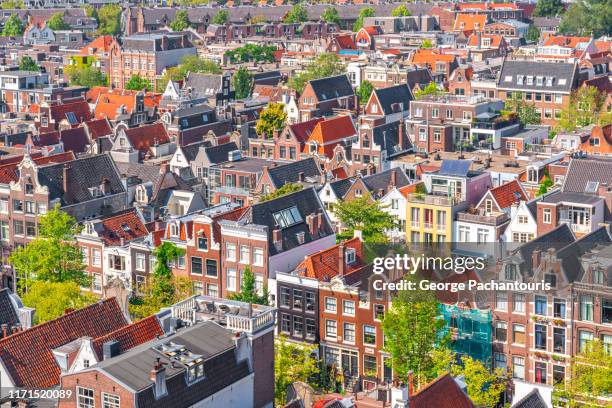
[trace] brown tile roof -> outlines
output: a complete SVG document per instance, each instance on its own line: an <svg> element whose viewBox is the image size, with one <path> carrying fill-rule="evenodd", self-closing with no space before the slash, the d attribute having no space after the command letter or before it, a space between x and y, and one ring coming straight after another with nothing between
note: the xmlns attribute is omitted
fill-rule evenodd
<svg viewBox="0 0 612 408"><path fill-rule="evenodd" d="M491 193L495 199L500 209L508 208L514 203L520 200L525 201L529 200L524 190L517 179L516 179L509 182L499 186L490 190Z"/></svg>
<svg viewBox="0 0 612 408"><path fill-rule="evenodd" d="M58 123L63 120L70 120L69 116L72 112L77 123L69 123L73 126L76 126L80 123L90 120L91 114L89 105L84 98L73 98L75 99L64 100L64 101L52 103L50 107L51 117L53 119Z"/></svg>
<svg viewBox="0 0 612 408"><path fill-rule="evenodd" d="M19 179L17 172L17 167L23 158L21 155L18 161L14 161L8 164L4 164L0 166L0 184L8 184ZM66 152L53 155L33 158L33 160L36 164L41 165L53 163L61 163L70 161L75 159L75 155L71 152Z"/></svg>
<svg viewBox="0 0 612 408"><path fill-rule="evenodd" d="M153 340L159 336L163 335L163 331L156 316L153 315L131 324L120 328L115 331L94 339L93 342L93 348L100 362L103 358L103 343L110 341L117 341L119 344L119 351L122 353L143 343Z"/></svg>
<svg viewBox="0 0 612 408"><path fill-rule="evenodd" d="M89 132L90 137L94 140L100 137L112 135L113 131L111 126L107 118L103 118L101 119L95 119L84 123L83 126L86 126Z"/></svg>
<svg viewBox="0 0 612 408"><path fill-rule="evenodd" d="M156 144L165 144L170 142L169 136L163 123L159 122L153 124L132 128L125 130L125 133L133 148L143 153L148 152L150 148Z"/></svg>
<svg viewBox="0 0 612 408"><path fill-rule="evenodd" d="M305 276L311 278L315 278L319 280L326 281L339 274L339 249L340 243L331 247L308 256L295 268L304 272L299 272ZM364 265L362 257L362 245L359 238L353 238L342 243L346 249L351 248L355 249L356 255L356 261L349 265L345 265L344 275L349 274L357 270L361 269Z"/></svg>
<svg viewBox="0 0 612 408"><path fill-rule="evenodd" d="M459 387L448 372L426 385L410 397L410 408L441 408L445 407L462 408L474 408L475 406L469 398Z"/></svg>
<svg viewBox="0 0 612 408"><path fill-rule="evenodd" d="M85 336L95 338L105 335L129 324L114 297L66 314L56 319L38 325L0 340L0 358L16 386L31 388L46 388L58 385L61 371L53 354L52 350Z"/></svg>
<svg viewBox="0 0 612 408"><path fill-rule="evenodd" d="M148 230L138 215L135 209L130 209L115 215L110 216L101 220L102 228L101 236L106 245L112 246L121 245L121 240L128 242L148 235Z"/></svg>

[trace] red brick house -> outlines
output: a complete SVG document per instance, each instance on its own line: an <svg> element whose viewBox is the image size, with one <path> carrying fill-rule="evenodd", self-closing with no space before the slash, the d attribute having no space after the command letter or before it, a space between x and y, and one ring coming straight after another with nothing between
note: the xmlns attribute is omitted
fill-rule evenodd
<svg viewBox="0 0 612 408"><path fill-rule="evenodd" d="M347 75L338 75L338 76L323 78L309 81L306 85L298 101L298 108L300 112L301 121L306 121L310 119L332 113L337 110L352 112L357 108L356 96Z"/></svg>

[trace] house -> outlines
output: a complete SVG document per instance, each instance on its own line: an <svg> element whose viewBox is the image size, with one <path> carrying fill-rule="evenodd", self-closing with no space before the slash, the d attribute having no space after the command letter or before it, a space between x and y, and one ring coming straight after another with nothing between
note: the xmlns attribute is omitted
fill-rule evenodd
<svg viewBox="0 0 612 408"><path fill-rule="evenodd" d="M131 128L120 128L117 133L116 137L112 144L110 154L116 162L127 163L138 163L150 159L164 156L168 156L174 153L176 146L171 140L163 123L157 121L157 123Z"/></svg>
<svg viewBox="0 0 612 408"><path fill-rule="evenodd" d="M52 101L41 104L38 115L35 121L35 124L40 133L50 132L62 129L67 129L77 127L82 123L91 119L91 114L89 106L82 96L77 98L67 98L60 100Z"/></svg>
<svg viewBox="0 0 612 408"><path fill-rule="evenodd" d="M377 35L383 34L383 29L379 26L364 26L359 30L355 36L355 42L358 48L371 50L375 49L375 39Z"/></svg>
<svg viewBox="0 0 612 408"><path fill-rule="evenodd" d="M317 124L325 119L320 117L297 123L290 123L285 126L282 131L274 131L271 138L264 134L262 138L249 140L249 145L250 149L249 154L252 157L257 157L284 160L297 160L302 157L302 153L305 149L305 145Z"/></svg>
<svg viewBox="0 0 612 408"><path fill-rule="evenodd" d="M393 158L404 154L413 149L409 137L405 130L405 123L403 117L394 122L383 123L379 125L372 125L379 120L370 120L370 117L363 117L361 125L359 127L359 137L351 143L350 150L351 155L347 158L351 162L349 166L352 174L362 173L363 174L372 174L376 172L381 172L389 169Z"/></svg>
<svg viewBox="0 0 612 408"><path fill-rule="evenodd" d="M456 55L440 53L440 51L428 49L417 49L409 58L409 62L421 68L428 68L433 76L437 78L441 78L443 80L436 80L436 82L441 82L449 78L451 74L458 66Z"/></svg>
<svg viewBox="0 0 612 408"><path fill-rule="evenodd" d="M407 83L402 85L392 86L380 89L375 89L365 103L363 114L369 116L380 118L386 124L400 120L406 119L409 115L409 109L410 103L414 97Z"/></svg>
<svg viewBox="0 0 612 408"><path fill-rule="evenodd" d="M347 190L342 199L349 200L362 197L369 194L370 200L377 200L382 198L390 191L395 188L399 188L404 187L410 184L408 179L401 169L393 168L382 172L364 176L356 177Z"/></svg>
<svg viewBox="0 0 612 408"><path fill-rule="evenodd" d="M357 105L356 96L352 87L346 75L338 75L338 76L323 78L309 81L306 85L298 101L298 106L302 122L320 116L332 113L334 109L339 109L351 111L355 109Z"/></svg>
<svg viewBox="0 0 612 408"><path fill-rule="evenodd" d="M201 100L205 103L211 106L219 109L225 106L235 98L235 92L231 86L231 76L228 74L211 74L193 73L189 72L185 79L181 91L193 99Z"/></svg>
<svg viewBox="0 0 612 408"><path fill-rule="evenodd" d="M468 49L473 62L481 62L491 58L505 57L510 50L510 47L504 36L497 34L483 34L479 32L469 36L466 47Z"/></svg>
<svg viewBox="0 0 612 408"><path fill-rule="evenodd" d="M581 137L581 143L578 150L591 155L612 155L612 125L604 126L592 125L581 129L580 132L586 132L585 136Z"/></svg>
<svg viewBox="0 0 612 408"><path fill-rule="evenodd" d="M218 135L222 135L230 132L232 128L230 120L219 118L216 111L209 106L202 104L200 105L177 109L171 112L167 112L162 115L161 120L166 124L169 135L177 142L178 146L183 146L195 143L200 141L211 132Z"/></svg>
<svg viewBox="0 0 612 408"><path fill-rule="evenodd" d="M535 199L530 201L522 201L513 204L509 215L510 220L504 232L503 241L510 243L525 243L534 239L537 235L538 224L537 217L537 203L540 199Z"/></svg>
<svg viewBox="0 0 612 408"><path fill-rule="evenodd" d="M339 226L339 221L333 211L333 206L341 200L343 200L351 185L356 180L357 176L333 180L327 180L326 182L319 191L319 198L323 204L331 221L336 228Z"/></svg>
<svg viewBox="0 0 612 408"><path fill-rule="evenodd" d="M88 99L94 103L94 117L97 119L108 119L112 125L123 123L131 127L146 123L150 123L158 118L157 107L159 100L159 96L148 92L137 91L133 91L122 89L110 89L103 87L98 88L94 87L88 93Z"/></svg>
<svg viewBox="0 0 612 408"><path fill-rule="evenodd" d="M405 236L407 216L406 206L408 193L409 194L416 192L418 183L414 183L399 187L395 186L388 191L380 200L381 208L386 212L392 215L396 219L396 224L394 228L386 232L393 242L403 241L405 240Z"/></svg>
<svg viewBox="0 0 612 408"><path fill-rule="evenodd" d="M32 24L26 28L23 33L24 44L33 45L54 43L56 40L56 36L53 30L45 25L40 26L37 24Z"/></svg>
<svg viewBox="0 0 612 408"><path fill-rule="evenodd" d="M254 191L256 194L265 195L269 194L277 190L286 184L300 184L304 186L313 186L317 187L322 184L323 178L322 170L317 162L314 158L310 157L305 159L271 167L265 167L262 175Z"/></svg>
<svg viewBox="0 0 612 408"><path fill-rule="evenodd" d="M170 166L170 170L186 180L193 179L195 175L192 170L191 164L196 158L201 148L211 147L211 143L207 140L193 143L183 146L178 146L169 162Z"/></svg>
<svg viewBox="0 0 612 408"><path fill-rule="evenodd" d="M303 156L314 156L324 161L334 158L335 147L339 145L343 147L348 145L357 134L352 118L348 115L342 115L322 119L316 124L305 142L302 152Z"/></svg>
<svg viewBox="0 0 612 408"><path fill-rule="evenodd" d="M458 32L464 32L470 33L475 32L479 32L483 31L487 23L488 19L485 14L475 14L461 13L456 15L453 31Z"/></svg>

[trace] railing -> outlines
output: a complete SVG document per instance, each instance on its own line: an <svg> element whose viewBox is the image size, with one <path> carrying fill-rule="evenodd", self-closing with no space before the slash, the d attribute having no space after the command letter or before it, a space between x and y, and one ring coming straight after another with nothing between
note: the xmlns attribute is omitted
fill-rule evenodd
<svg viewBox="0 0 612 408"><path fill-rule="evenodd" d="M592 228L591 224L580 224L572 223L570 219L562 218L561 217L560 222L560 223L564 223L568 224L573 232L582 233L587 233L591 232Z"/></svg>
<svg viewBox="0 0 612 408"><path fill-rule="evenodd" d="M488 122L482 121L472 122L472 129L487 129L492 130L499 129L507 127L512 126L518 123L517 121L513 120L503 120L499 121L494 121Z"/></svg>
<svg viewBox="0 0 612 408"><path fill-rule="evenodd" d="M259 315L253 317L234 315L226 315L227 321L227 328L232 330L249 332L250 333L255 333L261 329L274 324L275 320L275 310L272 309L258 314Z"/></svg>
<svg viewBox="0 0 612 408"><path fill-rule="evenodd" d="M196 319L197 302L196 301L197 295L195 295L174 304L171 308L172 317L182 320L191 324L195 323Z"/></svg>
<svg viewBox="0 0 612 408"><path fill-rule="evenodd" d="M508 215L504 213L500 213L492 215L488 215L472 214L464 212L458 212L457 215L457 221L472 222L493 225L499 225L508 220Z"/></svg>
<svg viewBox="0 0 612 408"><path fill-rule="evenodd" d="M410 222L410 226L413 228L420 228L420 221L416 220L418 221L412 221Z"/></svg>
<svg viewBox="0 0 612 408"><path fill-rule="evenodd" d="M460 201L455 197L438 196L434 195L426 194L413 193L408 195L408 202L418 202L428 204L446 206L450 206L455 204Z"/></svg>
<svg viewBox="0 0 612 408"><path fill-rule="evenodd" d="M433 230L433 224L431 223L425 222L424 225L424 229L431 230Z"/></svg>
<svg viewBox="0 0 612 408"><path fill-rule="evenodd" d="M214 192L231 195L239 195L248 196L251 194L251 190L247 188L236 187L226 186L217 186L215 187L214 188Z"/></svg>

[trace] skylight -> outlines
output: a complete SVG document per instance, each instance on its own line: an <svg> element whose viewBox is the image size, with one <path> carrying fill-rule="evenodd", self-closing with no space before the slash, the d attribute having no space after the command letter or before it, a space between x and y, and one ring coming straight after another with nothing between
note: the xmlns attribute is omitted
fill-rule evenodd
<svg viewBox="0 0 612 408"><path fill-rule="evenodd" d="M585 192L588 193L596 193L598 188L599 183L594 181L590 181L586 183Z"/></svg>
<svg viewBox="0 0 612 408"><path fill-rule="evenodd" d="M286 228L302 222L304 222L296 206L292 206L292 207L273 213L273 216L277 224L282 228Z"/></svg>
<svg viewBox="0 0 612 408"><path fill-rule="evenodd" d="M71 125L74 125L78 123L77 120L76 116L75 116L74 112L67 112L66 115L67 120L68 120Z"/></svg>

